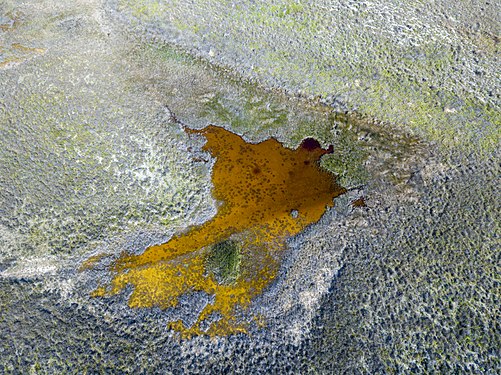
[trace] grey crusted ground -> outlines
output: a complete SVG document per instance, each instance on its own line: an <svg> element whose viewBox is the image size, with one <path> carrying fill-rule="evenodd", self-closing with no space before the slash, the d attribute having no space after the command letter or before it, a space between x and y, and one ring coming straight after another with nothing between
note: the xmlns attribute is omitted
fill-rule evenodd
<svg viewBox="0 0 501 375"><path fill-rule="evenodd" d="M167 11L153 1L92 2L3 1L0 10L0 120L0 373L158 372L189 373L410 373L450 372L495 373L500 370L499 201L499 139L498 46L499 22L494 11L499 2L484 5L462 2L394 6L393 2L299 3L276 1L271 6L243 1L228 10L231 2L173 2ZM210 196L210 162L199 141L183 133L178 120L190 126L222 125L255 142L273 136L293 148L306 136L316 136L324 145L334 144L336 152L322 161L324 166L340 175L342 183L351 190L316 224L289 242L289 252L276 282L251 308L267 317L267 328L229 338L181 340L165 328L171 319L190 321L208 296L190 296L178 310L128 309L125 294L109 299L91 299L88 294L107 273L104 268L79 273L78 268L88 256L104 252L114 256L123 250L136 252L214 214L214 203ZM249 77L290 90L323 95L335 104L425 135L422 140L351 115L335 114L327 107L258 87ZM216 62L217 67L162 43L168 39ZM365 194L368 208L351 208L350 200ZM382 66L395 68L383 74ZM373 49L360 49L370 42Z"/></svg>
<svg viewBox="0 0 501 375"><path fill-rule="evenodd" d="M498 180L500 172L499 164L496 159L480 163L474 160L456 160L457 167L426 181L420 202L414 205L395 205L382 198L378 208L369 215L366 228L360 228L360 237L349 242L343 254L344 267L332 284L332 291L324 302L317 326L321 327L314 336L312 349L320 355L321 369L340 373L349 368L349 372L426 373L497 373L501 366L499 349L501 345L500 330L500 286L499 217L500 213ZM413 183L423 183L423 173L418 172L412 177Z"/></svg>
<svg viewBox="0 0 501 375"><path fill-rule="evenodd" d="M471 142L492 149L499 144L500 110L500 74L499 48L501 24L499 1L402 1L398 0L354 1L313 0L235 1L206 0L200 1L143 0L139 2L127 0L109 0L110 5L119 10L122 17L132 23L147 27L165 39L176 43L220 65L229 67L274 87L296 94L313 98L321 95L322 101L342 110L353 110L396 126L403 126L429 138L451 145L469 146Z"/></svg>

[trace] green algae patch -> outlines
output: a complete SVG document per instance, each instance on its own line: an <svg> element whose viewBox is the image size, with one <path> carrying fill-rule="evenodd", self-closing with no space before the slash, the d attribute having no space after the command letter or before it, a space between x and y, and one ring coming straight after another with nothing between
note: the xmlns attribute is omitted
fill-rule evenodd
<svg viewBox="0 0 501 375"><path fill-rule="evenodd" d="M206 260L206 267L207 271L213 274L217 281L221 284L231 284L235 282L240 273L241 251L239 243L234 240L226 240L212 246L208 252Z"/></svg>
<svg viewBox="0 0 501 375"><path fill-rule="evenodd" d="M363 165L368 156L368 152L357 138L357 134L345 131L340 133L335 143L336 154L327 155L322 159L321 166L333 172L338 175L339 181L343 186L350 187L366 184L369 179L369 174L367 170Z"/></svg>
<svg viewBox="0 0 501 375"><path fill-rule="evenodd" d="M247 331L250 323L239 318L238 311L248 308L253 298L261 294L276 277L287 239L299 233L307 226L318 221L327 209L334 205L333 199L347 191L338 185L333 174L321 168L319 163L322 156L333 152L333 148L323 149L317 141L311 138L304 139L298 149L288 149L272 138L257 144L248 143L241 137L220 127L208 126L201 130L186 129L187 133L203 135L207 141L204 147L216 160L212 172L213 196L220 203L217 214L210 220L183 233L175 235L166 243L149 247L140 255L122 253L111 267L113 277L111 282L94 291L93 296L105 297L120 293L128 284L134 288L129 300L129 307L144 308L158 306L163 309L178 306L180 296L188 293L202 291L215 297L213 302L207 304L200 314L196 323L188 328L182 321L172 322L171 327L185 336L207 334L212 336L233 334ZM210 320L215 313L222 318L216 321Z"/></svg>

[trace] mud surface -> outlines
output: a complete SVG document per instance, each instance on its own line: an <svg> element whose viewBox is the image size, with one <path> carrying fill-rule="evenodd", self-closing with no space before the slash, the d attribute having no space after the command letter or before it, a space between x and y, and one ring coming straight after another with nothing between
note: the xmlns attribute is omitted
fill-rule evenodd
<svg viewBox="0 0 501 375"><path fill-rule="evenodd" d="M235 2L99 1L4 1L0 3L0 372L5 373L342 373L496 373L500 371L499 194L499 40L498 2L481 3L437 1L432 4L400 2L284 2ZM311 217L280 240L279 260L253 263L242 245L241 232L227 233L204 250L203 271L221 290L234 288L252 265L273 264L273 277L239 309L226 316L252 317L244 332L225 335L182 337L178 331L191 326L205 333L225 315L214 310L202 325L198 320L206 307L214 303L214 294L200 289L176 295L176 308L161 308L157 302L130 309L135 286L120 285L120 293L94 299L96 288L114 283L113 267L124 254L133 259L218 217L226 193L213 189L217 160L203 136L187 135L180 123L195 130L213 125L233 134L244 144L265 144L273 139L288 150L300 150L304 139L316 139L315 150L333 148L319 160L324 176L335 174L347 193L324 205L332 193L314 195L322 203ZM305 209L292 203L283 210L270 210L271 216L283 214L291 224L302 219ZM267 173L265 165L252 166L258 173Z"/></svg>
<svg viewBox="0 0 501 375"><path fill-rule="evenodd" d="M354 111L412 131L428 139L450 146L491 150L498 147L501 121L500 64L499 60L501 20L498 1L456 1L440 0L431 2L399 0L351 1L313 0L304 1L288 0L244 0L240 1L198 0L187 2L167 0L147 0L139 2L128 0L110 0L109 4L123 20L155 32L158 38L173 42L215 63L238 71L244 75L293 94L318 99L340 110Z"/></svg>

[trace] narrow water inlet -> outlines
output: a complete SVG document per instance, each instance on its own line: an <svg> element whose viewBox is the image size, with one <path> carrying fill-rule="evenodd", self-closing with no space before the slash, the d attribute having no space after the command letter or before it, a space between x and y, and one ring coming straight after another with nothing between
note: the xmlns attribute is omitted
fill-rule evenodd
<svg viewBox="0 0 501 375"><path fill-rule="evenodd" d="M179 297L190 292L201 291L214 296L214 302L207 305L191 327L186 327L182 321L172 322L171 327L185 335L223 335L246 331L250 323L237 318L237 310L247 308L254 297L260 294L276 277L287 238L298 234L307 226L318 221L328 208L334 205L334 198L346 192L345 188L338 185L333 174L321 168L319 162L322 156L334 151L332 146L324 150L317 140L306 138L297 149L289 149L273 138L257 144L248 143L241 137L221 127L210 125L200 130L185 129L187 133L205 137L207 141L203 148L216 159L212 171L212 195L220 203L217 214L210 220L173 237L166 243L149 247L140 255L122 253L112 266L112 281L94 291L93 296L105 297L119 293L128 285L134 286L129 301L129 307L146 307L175 308L179 301ZM219 257L230 264L221 265L218 269L231 270L230 281L222 282L210 250L227 243L238 244L238 255ZM211 319L217 313L218 320Z"/></svg>

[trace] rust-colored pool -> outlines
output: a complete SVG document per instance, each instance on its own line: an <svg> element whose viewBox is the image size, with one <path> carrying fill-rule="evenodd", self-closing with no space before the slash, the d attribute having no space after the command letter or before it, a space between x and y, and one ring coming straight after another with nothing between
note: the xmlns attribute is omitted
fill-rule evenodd
<svg viewBox="0 0 501 375"><path fill-rule="evenodd" d="M334 175L318 166L321 156L332 151L332 146L328 149L322 149L319 143L311 138L305 139L297 149L288 149L273 138L257 144L248 143L241 137L223 128L210 125L200 130L186 129L190 134L202 134L207 140L204 149L216 159L212 171L213 197L221 203L216 214L212 219L181 234L175 235L166 243L149 247L140 255L122 254L113 265L111 283L100 287L94 292L93 296L107 296L117 294L128 285L134 286L129 301L130 307L175 307L181 295L196 291L203 291L213 296L213 302L206 305L195 324L190 327L185 326L182 321L172 322L171 327L187 336L200 334L223 335L246 331L250 323L239 319L238 312L248 307L252 299L263 292L276 276L287 239L299 233L307 226L318 221L327 209L333 205L333 199L347 191L336 183ZM222 283L206 265L211 246L228 240L239 244L239 273L231 283Z"/></svg>

